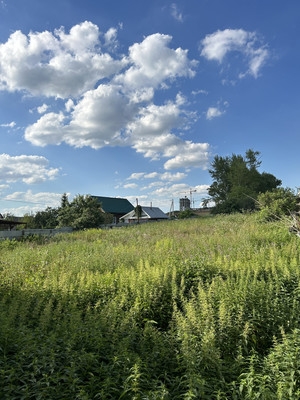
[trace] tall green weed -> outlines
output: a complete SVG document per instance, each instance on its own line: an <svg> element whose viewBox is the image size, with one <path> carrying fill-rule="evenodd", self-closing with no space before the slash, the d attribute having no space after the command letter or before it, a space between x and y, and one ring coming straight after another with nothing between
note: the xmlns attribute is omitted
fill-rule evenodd
<svg viewBox="0 0 300 400"><path fill-rule="evenodd" d="M57 236L46 242L1 242L0 279L0 398L49 399L199 399L294 398L299 394L297 357L300 302L300 262L299 239L278 223L259 223L254 215L235 215L166 222L108 230L90 230Z"/></svg>

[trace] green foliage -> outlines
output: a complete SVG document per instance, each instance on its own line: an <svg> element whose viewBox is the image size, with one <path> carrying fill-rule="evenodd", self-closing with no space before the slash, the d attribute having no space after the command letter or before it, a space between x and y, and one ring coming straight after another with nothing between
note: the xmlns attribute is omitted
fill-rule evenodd
<svg viewBox="0 0 300 400"><path fill-rule="evenodd" d="M190 217L194 216L194 214L192 210L188 209L187 209L183 211L180 211L178 214L178 218L181 219L192 218Z"/></svg>
<svg viewBox="0 0 300 400"><path fill-rule="evenodd" d="M268 191L259 195L257 200L258 206L260 210L260 215L263 220L277 220L285 216L289 216L299 208L297 196L295 194L291 189L287 188L278 188Z"/></svg>
<svg viewBox="0 0 300 400"><path fill-rule="evenodd" d="M213 179L213 181L207 193L211 196L211 200L215 202L214 213L231 213L246 210L255 210L255 201L259 193L262 193L277 187L282 183L272 175L264 172L260 174L257 169L261 163L258 159L260 153L249 149L244 157L234 154L230 157L224 157L216 156L213 161L209 171Z"/></svg>
<svg viewBox="0 0 300 400"><path fill-rule="evenodd" d="M47 207L44 211L38 211L34 216L32 215L28 215L28 214L24 216L24 222L26 222L26 227L29 229L53 229L57 227L58 209L56 208Z"/></svg>
<svg viewBox="0 0 300 400"><path fill-rule="evenodd" d="M275 341L274 346L267 357L262 362L257 355L251 357L251 361L249 371L241 375L240 390L243 394L245 398L255 398L275 400L296 399L300 399L300 333L297 328L289 334L282 333L282 339Z"/></svg>
<svg viewBox="0 0 300 400"><path fill-rule="evenodd" d="M65 194L62 196L61 206L58 212L58 226L61 227L65 226L69 226L77 230L87 229L91 228L98 227L103 223L104 219L98 201L90 195L76 195L72 202L69 202Z"/></svg>
<svg viewBox="0 0 300 400"><path fill-rule="evenodd" d="M59 227L64 227L68 226L78 230L87 229L97 227L104 223L112 223L112 214L105 214L101 211L100 206L96 199L89 195L77 195L70 203L66 193L63 193L61 200L61 206L57 208L48 207L43 211L38 211L35 215L26 214L23 219L28 229L53 229Z"/></svg>
<svg viewBox="0 0 300 400"><path fill-rule="evenodd" d="M261 224L253 214L236 214L232 215L161 222L156 224L145 224L110 230L91 229L54 237L45 243L8 241L0 242L0 399L7 399L155 399L159 400L200 399L299 399L299 360L300 262L299 239L289 233L284 224L272 222Z"/></svg>

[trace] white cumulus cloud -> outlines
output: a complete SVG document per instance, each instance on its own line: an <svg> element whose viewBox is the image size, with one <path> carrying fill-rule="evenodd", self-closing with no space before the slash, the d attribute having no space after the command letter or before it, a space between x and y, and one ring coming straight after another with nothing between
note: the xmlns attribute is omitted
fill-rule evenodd
<svg viewBox="0 0 300 400"><path fill-rule="evenodd" d="M14 128L16 126L16 122L12 121L13 122L2 124L0 126L1 127Z"/></svg>
<svg viewBox="0 0 300 400"><path fill-rule="evenodd" d="M178 6L174 3L172 3L170 7L171 9L171 14L174 19L180 22L183 22L183 16L181 12L179 11Z"/></svg>
<svg viewBox="0 0 300 400"><path fill-rule="evenodd" d="M46 112L49 106L45 104L44 104L41 106L37 107L37 112L40 114L42 114Z"/></svg>
<svg viewBox="0 0 300 400"><path fill-rule="evenodd" d="M41 114L39 118L25 129L25 139L35 146L59 145L65 143L74 147L82 147L86 146L96 149L106 146L129 146L150 160L166 159L164 166L165 170L196 167L206 168L210 146L206 143L195 143L183 140L182 136L193 118L192 113L187 112L188 102L179 92L173 100L167 100L159 105L154 102L156 92L174 84L175 80L195 77L196 61L188 58L188 51L179 47L172 48L172 36L158 33L147 36L139 43L135 43L128 48L128 53L117 56L109 54L109 50L117 50L117 29L111 28L102 34L97 25L87 21L72 27L68 32L62 27L52 32L31 32L27 35L19 31L12 33L6 43L0 44L0 89L11 91L27 91L33 96L53 96L53 102L62 97L65 101L50 108L57 111L49 112L48 107L45 103L36 110ZM204 39L203 55L208 58L222 60L226 52L233 48L233 43L240 48L244 42L254 51L250 66L254 74L258 73L263 55L259 48L249 46L250 39L254 40L252 35L238 31L226 35L230 37L223 40L223 45L216 46L221 37L215 38L211 36ZM210 118L217 116L217 110L211 109L206 116ZM178 9L173 3L173 10L179 16Z"/></svg>
<svg viewBox="0 0 300 400"><path fill-rule="evenodd" d="M141 43L136 43L129 48L129 53L128 60L131 65L124 74L118 77L118 81L121 81L130 88L151 87L157 88L163 81L181 77L193 77L195 74L194 68L197 62L188 59L188 51L180 48L175 49L169 48L172 36L157 33L146 37Z"/></svg>
<svg viewBox="0 0 300 400"><path fill-rule="evenodd" d="M101 44L99 40L99 29L95 24L87 21L72 27L68 34L61 28L52 33L48 31L40 32L31 32L27 35L19 31L12 33L6 43L0 44L0 89L5 89L9 91L20 91L24 90L36 96L49 96L65 98L71 96L78 96L90 89L101 79L106 78L119 71L123 65L122 61L113 59L109 54L101 51Z"/></svg>
<svg viewBox="0 0 300 400"><path fill-rule="evenodd" d="M127 183L129 184L125 184L124 183L123 188L128 189L135 189L139 186L135 183Z"/></svg>
<svg viewBox="0 0 300 400"><path fill-rule="evenodd" d="M218 108L216 107L209 107L206 113L206 117L209 121L210 120L217 117L222 116L220 115L224 114L224 111L222 111Z"/></svg>
<svg viewBox="0 0 300 400"><path fill-rule="evenodd" d="M49 192L42 192L34 193L30 190L29 190L25 192L14 192L10 194L5 197L5 200L16 201L32 203L40 204L54 207L59 205L62 195L62 194L55 193Z"/></svg>
<svg viewBox="0 0 300 400"><path fill-rule="evenodd" d="M164 165L165 169L168 170L174 169L196 167L206 169L208 165L210 152L210 147L208 143L195 143L188 141L183 141L175 146L171 147L169 151L166 151L166 156L171 157Z"/></svg>
<svg viewBox="0 0 300 400"><path fill-rule="evenodd" d="M45 157L39 156L29 155L11 156L7 154L0 154L0 180L7 182L23 182L27 184L33 184L55 179L59 173L59 169L55 168L49 168L49 161Z"/></svg>
<svg viewBox="0 0 300 400"><path fill-rule="evenodd" d="M239 76L241 77L247 74L251 74L252 76L257 77L262 67L269 57L269 52L266 45L260 40L256 32L249 32L242 29L226 29L224 30L219 30L206 36L201 42L202 46L201 55L202 56L209 60L215 60L222 63L226 55L231 52L240 52L245 58L248 65L248 70Z"/></svg>

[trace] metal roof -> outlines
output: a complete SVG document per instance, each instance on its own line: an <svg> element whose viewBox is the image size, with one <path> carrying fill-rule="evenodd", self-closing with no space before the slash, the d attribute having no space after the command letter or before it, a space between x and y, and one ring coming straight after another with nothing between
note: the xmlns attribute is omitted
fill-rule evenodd
<svg viewBox="0 0 300 400"><path fill-rule="evenodd" d="M142 208L142 214L140 218L141 219L168 219L168 217L162 210L157 207L149 207L141 206ZM138 219L136 215L135 214L135 209L134 209L122 217L122 218L127 219Z"/></svg>
<svg viewBox="0 0 300 400"><path fill-rule="evenodd" d="M147 214L151 219L168 219L168 217L162 210L157 207L146 207L142 206L142 208L143 212Z"/></svg>
<svg viewBox="0 0 300 400"><path fill-rule="evenodd" d="M100 204L101 202L101 208L102 208L104 212L114 214L125 214L133 210L134 208L133 206L127 199L121 198L106 197L100 196L92 196L92 197L97 199Z"/></svg>

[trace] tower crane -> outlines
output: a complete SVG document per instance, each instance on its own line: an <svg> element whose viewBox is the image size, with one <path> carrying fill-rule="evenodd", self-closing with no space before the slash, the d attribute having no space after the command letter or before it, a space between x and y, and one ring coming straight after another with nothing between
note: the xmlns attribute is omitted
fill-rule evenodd
<svg viewBox="0 0 300 400"><path fill-rule="evenodd" d="M195 189L190 189L190 201L193 208L194 208L193 200L192 195L192 193L194 193L198 191Z"/></svg>

